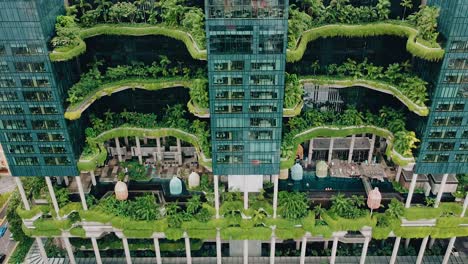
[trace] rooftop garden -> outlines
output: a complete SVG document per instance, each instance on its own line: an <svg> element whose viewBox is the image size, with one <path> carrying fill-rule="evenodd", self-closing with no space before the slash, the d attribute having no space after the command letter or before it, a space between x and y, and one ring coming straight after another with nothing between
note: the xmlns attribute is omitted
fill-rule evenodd
<svg viewBox="0 0 468 264"><path fill-rule="evenodd" d="M100 35L126 35L131 36L160 35L176 39L183 42L194 59L206 59L205 41L204 18L203 10L197 7L186 6L184 0L165 0L156 2L144 1L126 2L96 1L76 0L74 5L68 6L66 15L57 17L56 30L56 35L51 42L54 49L50 55L51 61L65 61L84 53L86 49L85 39Z"/></svg>
<svg viewBox="0 0 468 264"><path fill-rule="evenodd" d="M190 95L194 104L201 108L208 108L208 98L207 83L203 69L186 66L179 62L175 63L171 62L166 56L161 56L159 62L154 62L150 65L139 64L129 65L120 65L116 67L110 67L104 70L100 69L101 62L95 63L89 71L81 75L80 81L71 87L69 91L67 100L70 104L65 114L66 118L72 120L80 118L81 114L95 101L104 96L124 90L129 89L135 89L156 90L180 86L186 87L190 88Z"/></svg>
<svg viewBox="0 0 468 264"><path fill-rule="evenodd" d="M401 37L405 37L408 39L406 48L412 55L428 60L439 60L444 56L444 51L436 41L438 36L437 30L437 18L440 11L436 8L427 6L423 7L417 12L406 17L406 8L401 20L389 19L391 2L388 0L379 0L375 6L360 6L356 7L350 4L349 0L331 1L329 5L325 6L322 0L308 2L300 9L293 5L290 7L288 25L289 23L289 34L287 61L294 62L301 59L307 47L308 43L319 38L336 37L369 37L385 35L391 35Z"/></svg>
<svg viewBox="0 0 468 264"><path fill-rule="evenodd" d="M412 111L421 116L427 116L429 111L425 103L428 99L427 96L426 82L417 76L411 73L411 64L408 62L391 64L385 68L380 66L377 66L365 60L361 62L357 62L351 59L349 59L341 65L331 64L322 68L317 61L313 63L312 67L314 72L313 76L301 76L301 82L304 83L310 82L318 84L331 85L335 87L346 87L361 86L393 95L397 98ZM317 76L316 73L323 74Z"/></svg>
<svg viewBox="0 0 468 264"><path fill-rule="evenodd" d="M156 232L164 232L166 239L175 240L182 239L185 231L192 239L213 239L216 235L216 228L220 229L222 239L240 240L244 239L267 240L271 237L274 228L275 236L280 239L299 239L308 232L315 236L331 237L334 231L358 231L367 226L373 228L373 237L377 239L387 238L391 231L404 238L418 238L428 234L437 238L445 238L449 236L468 235L468 228L460 225L468 224L468 218L459 216L462 209L460 204L452 203L442 203L439 208L427 207L403 208L403 204L396 200L392 201L384 213L375 213L372 217L365 205L365 199L361 196L344 197L341 193L333 197L330 209L326 210L319 205L312 209L304 193L292 192L279 192L279 218L272 218L271 197L262 192L255 196L250 196L249 209L243 209L242 195L238 192L221 192L222 204L220 211L221 218L215 219L215 211L212 198L204 202L199 195L194 195L185 203L176 202L160 204L151 193L135 197L130 200L120 201L113 196L104 197L99 201L88 199L89 211L82 211L78 203L68 203L61 206L60 215L65 218L58 219L45 208L30 212L18 207L17 214L26 220L34 217L33 229L22 226L28 236L60 236L63 231L70 231L73 236L84 237L87 231L82 222L94 222L104 224L110 224L115 228L120 229L128 238L149 238ZM418 220L427 218L436 219L436 225L425 227L405 227L402 219ZM428 215L412 214L416 210L426 210ZM411 219L406 218L411 214Z"/></svg>
<svg viewBox="0 0 468 264"><path fill-rule="evenodd" d="M283 136L282 151L282 156L285 160L282 161L281 168L290 168L294 163L294 154L298 145L305 141L315 137L343 137L355 134L370 133L389 139L386 152L387 156L392 159L395 164L406 166L410 162L414 162L412 149L416 148L416 143L419 141L413 131L407 131L405 127L405 117L403 113L388 107L383 107L378 114L374 114L368 111L364 113L359 111L353 106L349 106L341 114L331 110L322 111L314 109L303 112L300 116L294 117L289 120L285 135Z"/></svg>
<svg viewBox="0 0 468 264"><path fill-rule="evenodd" d="M192 144L197 150L202 166L206 157L210 157L210 146L209 139L210 135L206 123L198 120L191 122L185 118L186 112L181 104L167 107L165 116L160 120L155 114L145 114L125 111L119 114L110 112L106 112L103 119L91 115L91 124L93 125L85 130L87 144L78 163L78 168L83 171L88 171L105 162L106 154L102 144L107 140L117 137L137 136L142 138L148 136L154 137L173 136Z"/></svg>

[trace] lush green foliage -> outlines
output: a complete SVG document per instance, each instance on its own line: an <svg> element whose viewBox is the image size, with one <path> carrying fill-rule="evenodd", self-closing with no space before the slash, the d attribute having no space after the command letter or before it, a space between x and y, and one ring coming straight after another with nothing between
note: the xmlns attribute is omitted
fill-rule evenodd
<svg viewBox="0 0 468 264"><path fill-rule="evenodd" d="M19 214L18 214L16 209L21 206L22 202L18 191L16 190L12 193L8 207L6 213L6 218L8 221L9 225L9 229L12 234L14 239L19 242L24 242L27 240L27 236L24 233L22 229L22 223L23 225L22 219Z"/></svg>
<svg viewBox="0 0 468 264"><path fill-rule="evenodd" d="M366 210L361 208L365 205L364 196L358 196L354 195L350 198L346 197L342 194L338 194L331 197L332 205L330 211L338 216L343 218L350 219L359 218L365 216L367 212Z"/></svg>
<svg viewBox="0 0 468 264"><path fill-rule="evenodd" d="M9 261L8 263L15 264L24 263L24 260L28 253L32 245L34 240L28 237L21 241L20 240L16 248L10 256Z"/></svg>
<svg viewBox="0 0 468 264"><path fill-rule="evenodd" d="M8 192L4 193L1 193L0 196L0 209L3 208L3 207L6 203L10 197L12 193L13 192Z"/></svg>
<svg viewBox="0 0 468 264"><path fill-rule="evenodd" d="M302 97L304 92L302 88L297 75L295 74L287 74L286 72L285 89L284 108L292 108L294 107L302 101Z"/></svg>
<svg viewBox="0 0 468 264"><path fill-rule="evenodd" d="M105 213L116 216L127 217L133 220L144 221L148 221L160 219L161 215L155 198L153 194L145 194L147 195L137 197L133 200L118 201L114 196L110 196L100 201L101 202L97 205L97 209Z"/></svg>
<svg viewBox="0 0 468 264"><path fill-rule="evenodd" d="M308 210L309 206L308 204L308 200L304 193L296 192L289 192L283 191L278 194L280 207L279 210L281 216L287 219L299 219L304 217L308 215Z"/></svg>
<svg viewBox="0 0 468 264"><path fill-rule="evenodd" d="M129 177L130 180L141 181L147 180L150 178L144 165L137 163L139 162L133 161L122 162L121 165L122 167L127 168L128 172L127 173Z"/></svg>

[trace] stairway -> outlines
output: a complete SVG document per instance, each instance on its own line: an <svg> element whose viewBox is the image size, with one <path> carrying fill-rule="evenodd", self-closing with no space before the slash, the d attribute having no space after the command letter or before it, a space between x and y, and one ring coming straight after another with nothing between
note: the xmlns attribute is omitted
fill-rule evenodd
<svg viewBox="0 0 468 264"><path fill-rule="evenodd" d="M24 263L27 264L44 264L38 247L36 242L34 242L31 247L25 259ZM67 264L69 263L68 259L62 258L49 258L49 264Z"/></svg>

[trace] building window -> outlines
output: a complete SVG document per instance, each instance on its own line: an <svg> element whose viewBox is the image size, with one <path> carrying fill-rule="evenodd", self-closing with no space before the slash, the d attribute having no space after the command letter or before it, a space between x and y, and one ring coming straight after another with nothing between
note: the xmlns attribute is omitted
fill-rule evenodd
<svg viewBox="0 0 468 264"><path fill-rule="evenodd" d="M0 72L9 72L9 70L8 63L5 61L0 61Z"/></svg>
<svg viewBox="0 0 468 264"><path fill-rule="evenodd" d="M463 111L464 109L464 103L439 103L437 106L436 111L442 111L440 112L449 111Z"/></svg>
<svg viewBox="0 0 468 264"><path fill-rule="evenodd" d="M218 155L217 159L217 163L226 164L235 164L242 163L243 161L243 157L240 155Z"/></svg>
<svg viewBox="0 0 468 264"><path fill-rule="evenodd" d="M464 87L460 87L457 92L457 97L464 98L468 98L468 86L462 86Z"/></svg>
<svg viewBox="0 0 468 264"><path fill-rule="evenodd" d="M252 91L251 94L251 98L256 99L275 99L277 98L277 94L276 92L264 91Z"/></svg>
<svg viewBox="0 0 468 264"><path fill-rule="evenodd" d="M280 53L283 51L284 45L283 35L281 34L274 34L272 35L260 35L259 40L259 53L262 54L267 54Z"/></svg>
<svg viewBox="0 0 468 264"><path fill-rule="evenodd" d="M0 88L10 88L15 86L15 84L14 80L10 77L0 77Z"/></svg>
<svg viewBox="0 0 468 264"><path fill-rule="evenodd" d="M5 106L0 106L0 115L11 115L20 114L24 114L24 111L21 106L7 106L3 105Z"/></svg>
<svg viewBox="0 0 468 264"><path fill-rule="evenodd" d="M215 108L215 113L241 113L242 111L242 105L216 105Z"/></svg>
<svg viewBox="0 0 468 264"><path fill-rule="evenodd" d="M23 92L24 99L27 101L31 101L35 102L40 101L50 101L53 99L52 92L46 91L44 92Z"/></svg>
<svg viewBox="0 0 468 264"><path fill-rule="evenodd" d="M458 154L456 155L455 156L455 161L460 162L468 162L468 155L466 154Z"/></svg>
<svg viewBox="0 0 468 264"><path fill-rule="evenodd" d="M16 154L28 154L35 153L33 146L29 145L10 145L9 148L9 153Z"/></svg>
<svg viewBox="0 0 468 264"><path fill-rule="evenodd" d="M217 71L240 71L244 69L244 61L218 60L217 59L214 63L214 70Z"/></svg>
<svg viewBox="0 0 468 264"><path fill-rule="evenodd" d="M30 78L26 77L21 77L21 85L24 87L47 87L50 85L49 80L47 77L34 77Z"/></svg>
<svg viewBox="0 0 468 264"><path fill-rule="evenodd" d="M23 56L30 55L35 55L42 54L44 53L44 49L38 44L13 44L12 43L11 48L13 55Z"/></svg>
<svg viewBox="0 0 468 264"><path fill-rule="evenodd" d="M244 92L240 91L216 91L215 99L243 99L244 97Z"/></svg>
<svg viewBox="0 0 468 264"><path fill-rule="evenodd" d="M6 55L6 51L5 46L0 44L0 55Z"/></svg>
<svg viewBox="0 0 468 264"><path fill-rule="evenodd" d="M71 163L69 159L67 157L63 157L63 156L61 157L45 157L44 160L46 165L67 165Z"/></svg>
<svg viewBox="0 0 468 264"><path fill-rule="evenodd" d="M271 131L251 131L253 132L249 132L249 138L252 140L269 140L273 139L273 132Z"/></svg>
<svg viewBox="0 0 468 264"><path fill-rule="evenodd" d="M45 64L42 62L15 62L15 68L17 72L45 72Z"/></svg>
<svg viewBox="0 0 468 264"><path fill-rule="evenodd" d="M459 150L468 150L468 142L461 142L459 148Z"/></svg>
<svg viewBox="0 0 468 264"><path fill-rule="evenodd" d="M252 70L266 71L270 71L277 70L277 64L275 61L271 61L265 60L267 61L260 61L256 60L251 62L251 66Z"/></svg>
<svg viewBox="0 0 468 264"><path fill-rule="evenodd" d="M210 37L210 52L216 54L221 54L225 53L234 54L248 54L252 53L253 43L253 35L218 35L215 37Z"/></svg>
<svg viewBox="0 0 468 264"><path fill-rule="evenodd" d="M51 129L56 129L60 128L60 123L56 120L33 120L32 123L32 128L36 130Z"/></svg>
<svg viewBox="0 0 468 264"><path fill-rule="evenodd" d="M13 142L27 142L32 141L32 139L31 134L27 133L18 133L15 132L11 133L5 133L5 137L6 137L8 141Z"/></svg>
<svg viewBox="0 0 468 264"><path fill-rule="evenodd" d="M41 153L45 154L49 154L66 153L66 151L65 147L61 146L54 146L42 145L44 146L39 146L39 149Z"/></svg>
<svg viewBox="0 0 468 264"><path fill-rule="evenodd" d="M459 69L463 70L464 69L468 69L468 60L466 59L450 59L448 63L448 69Z"/></svg>
<svg viewBox="0 0 468 264"><path fill-rule="evenodd" d="M272 118L251 118L250 121L250 125L254 127L276 127L276 119Z"/></svg>
<svg viewBox="0 0 468 264"><path fill-rule="evenodd" d="M456 41L452 42L450 49L451 52L468 52L468 41Z"/></svg>
<svg viewBox="0 0 468 264"><path fill-rule="evenodd" d="M15 164L21 166L26 166L39 165L38 159L35 157L15 157L14 160L15 160Z"/></svg>
<svg viewBox="0 0 468 264"><path fill-rule="evenodd" d="M65 138L63 134L59 133L38 133L37 136L39 141L65 141Z"/></svg>
<svg viewBox="0 0 468 264"><path fill-rule="evenodd" d="M250 75L250 80L249 84L252 85L276 85L276 76L274 75L252 75L251 77Z"/></svg>
<svg viewBox="0 0 468 264"><path fill-rule="evenodd" d="M58 112L56 108L57 107L51 106L30 106L29 109L31 113L31 114L35 115L40 114L57 114Z"/></svg>
<svg viewBox="0 0 468 264"><path fill-rule="evenodd" d="M0 123L0 129L7 129L11 130L16 129L25 129L27 128L25 120L1 120Z"/></svg>
<svg viewBox="0 0 468 264"><path fill-rule="evenodd" d="M232 135L231 132L216 132L215 137L216 135L216 140L228 140L232 139Z"/></svg>
<svg viewBox="0 0 468 264"><path fill-rule="evenodd" d="M251 105L249 109L251 113L261 113L276 112L277 110L276 106L271 104L269 105Z"/></svg>
<svg viewBox="0 0 468 264"><path fill-rule="evenodd" d="M0 92L0 101L17 101L18 99L18 97L16 93L14 92Z"/></svg>

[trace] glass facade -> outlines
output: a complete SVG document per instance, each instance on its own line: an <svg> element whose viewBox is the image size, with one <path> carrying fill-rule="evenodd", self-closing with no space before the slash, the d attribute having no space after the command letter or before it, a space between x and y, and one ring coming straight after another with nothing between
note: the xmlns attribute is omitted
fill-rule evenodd
<svg viewBox="0 0 468 264"><path fill-rule="evenodd" d="M75 157L63 113L64 85L55 74L56 70L49 60L47 44L54 33L55 18L64 11L62 1L44 0L28 1L0 1L0 141L13 176L71 176L78 175Z"/></svg>
<svg viewBox="0 0 468 264"><path fill-rule="evenodd" d="M213 173L220 175L238 175L279 174L283 100L284 95L285 59L287 40L287 1L277 0L256 1L252 0L229 1L219 0L207 0L205 4L206 8L206 21L209 87L213 158Z"/></svg>
<svg viewBox="0 0 468 264"><path fill-rule="evenodd" d="M446 54L442 63L440 73L436 82L436 88L433 95L430 113L422 139L421 149L416 167L416 173L468 173L468 47L468 2L464 0L445 1L441 0L429 0L427 4L442 7L438 23L440 33L446 40L445 50Z"/></svg>

